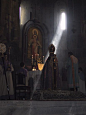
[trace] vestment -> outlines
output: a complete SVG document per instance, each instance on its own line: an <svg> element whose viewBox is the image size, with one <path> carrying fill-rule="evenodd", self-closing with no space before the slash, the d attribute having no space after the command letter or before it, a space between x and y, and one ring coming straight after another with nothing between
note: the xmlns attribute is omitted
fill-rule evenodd
<svg viewBox="0 0 86 115"><path fill-rule="evenodd" d="M0 79L0 98L3 99L9 99L9 97L10 95L10 100L12 98L13 100L14 96L14 91L13 84L12 75L12 71L14 71L14 69L11 63L7 60L3 62L5 63L3 65L1 62L0 67L0 72L1 70ZM7 78L7 83L6 81ZM8 94L9 91L9 95Z"/></svg>
<svg viewBox="0 0 86 115"><path fill-rule="evenodd" d="M42 72L41 79L41 88L47 90L48 89L55 90L59 88L60 88L60 83L59 72L58 65L58 61L55 54L53 54L53 55L48 57L47 61L46 61Z"/></svg>
<svg viewBox="0 0 86 115"><path fill-rule="evenodd" d="M69 88L74 88L74 89L79 87L79 83L78 70L78 60L75 56L71 55L68 59L66 66L67 68L68 78Z"/></svg>

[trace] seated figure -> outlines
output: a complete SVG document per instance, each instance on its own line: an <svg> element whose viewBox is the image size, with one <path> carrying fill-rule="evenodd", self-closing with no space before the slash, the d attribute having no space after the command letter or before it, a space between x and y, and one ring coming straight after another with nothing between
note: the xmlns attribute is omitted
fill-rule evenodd
<svg viewBox="0 0 86 115"><path fill-rule="evenodd" d="M26 84L27 87L28 85L28 80L27 75L28 77L28 72L26 68L25 70L25 66L24 62L21 62L20 64L20 68L17 73L17 74L20 73L24 75L25 76L25 80L22 81Z"/></svg>
<svg viewBox="0 0 86 115"><path fill-rule="evenodd" d="M49 47L49 56L46 61L42 72L41 79L41 88L47 90L55 90L60 88L60 81L59 76L58 61L56 55L54 54L55 48L53 44L52 43Z"/></svg>
<svg viewBox="0 0 86 115"><path fill-rule="evenodd" d="M21 62L20 64L20 68L18 72L19 73L21 73L25 75L26 78L27 76L27 69L25 69L25 65L24 62Z"/></svg>
<svg viewBox="0 0 86 115"><path fill-rule="evenodd" d="M79 81L79 91L83 93L85 93L86 92L85 89L85 77L81 67L78 69Z"/></svg>

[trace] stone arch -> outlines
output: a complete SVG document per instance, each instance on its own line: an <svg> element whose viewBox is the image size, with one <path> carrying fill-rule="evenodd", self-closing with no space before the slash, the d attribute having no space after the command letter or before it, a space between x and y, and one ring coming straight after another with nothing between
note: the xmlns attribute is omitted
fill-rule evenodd
<svg viewBox="0 0 86 115"><path fill-rule="evenodd" d="M28 43L28 32L30 28L36 28L40 31L42 38L42 47L43 45L42 51L42 55L45 55L45 49L46 43L46 39L48 39L48 32L49 34L47 26L44 24L37 21L39 20L30 20L26 22L23 28L22 33L22 50L23 60L24 62L28 62L28 53L27 55L28 46L27 41Z"/></svg>

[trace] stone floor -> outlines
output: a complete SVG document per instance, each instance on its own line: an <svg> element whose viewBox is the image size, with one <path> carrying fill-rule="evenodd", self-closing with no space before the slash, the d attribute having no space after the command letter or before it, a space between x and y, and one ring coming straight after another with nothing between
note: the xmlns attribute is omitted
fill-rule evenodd
<svg viewBox="0 0 86 115"><path fill-rule="evenodd" d="M13 100L9 101L10 100L6 101L0 101L0 115L86 115L86 101L19 101Z"/></svg>
<svg viewBox="0 0 86 115"><path fill-rule="evenodd" d="M36 90L35 92L31 94L31 98L29 100L25 100L25 98L21 98L24 100L1 100L0 103L0 115L86 115L86 95L84 95L84 94L80 92L68 91L56 90L58 91L54 90Z"/></svg>

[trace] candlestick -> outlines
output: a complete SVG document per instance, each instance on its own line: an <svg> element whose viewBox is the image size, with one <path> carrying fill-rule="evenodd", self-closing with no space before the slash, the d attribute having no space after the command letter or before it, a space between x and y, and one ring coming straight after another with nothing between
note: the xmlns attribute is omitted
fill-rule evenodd
<svg viewBox="0 0 86 115"><path fill-rule="evenodd" d="M38 60L39 58L39 53L38 55Z"/></svg>
<svg viewBox="0 0 86 115"><path fill-rule="evenodd" d="M32 56L32 66L33 64L33 54Z"/></svg>
<svg viewBox="0 0 86 115"><path fill-rule="evenodd" d="M9 46L9 56L10 54L11 46L10 48Z"/></svg>
<svg viewBox="0 0 86 115"><path fill-rule="evenodd" d="M44 55L43 57L43 64L44 62Z"/></svg>
<svg viewBox="0 0 86 115"><path fill-rule="evenodd" d="M35 61L36 59L36 53L35 55Z"/></svg>

